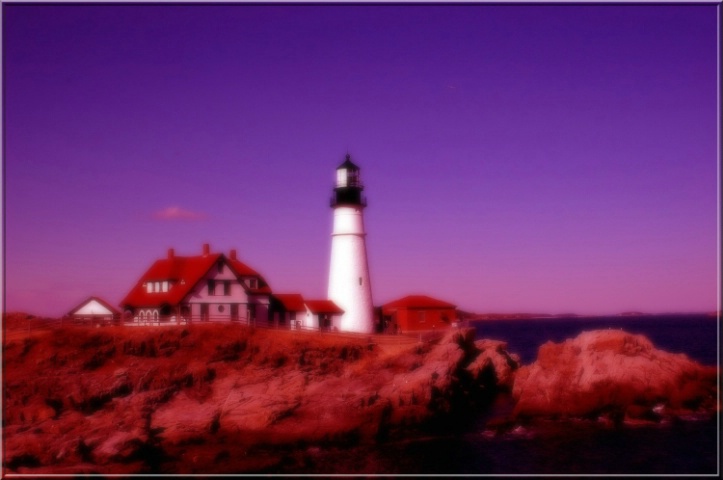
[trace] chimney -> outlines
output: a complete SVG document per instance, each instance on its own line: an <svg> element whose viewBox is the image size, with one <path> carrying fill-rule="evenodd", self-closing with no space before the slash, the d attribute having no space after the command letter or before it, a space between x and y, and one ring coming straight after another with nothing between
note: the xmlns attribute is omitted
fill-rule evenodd
<svg viewBox="0 0 723 480"><path fill-rule="evenodd" d="M169 248L168 251L168 259L173 259L175 255L175 252L173 248Z"/></svg>
<svg viewBox="0 0 723 480"><path fill-rule="evenodd" d="M237 258L237 253L236 249L231 249L230 252L229 256L231 260L236 260Z"/></svg>
<svg viewBox="0 0 723 480"><path fill-rule="evenodd" d="M210 253L210 246L208 243L204 243L206 244L203 244L203 256L208 256Z"/></svg>

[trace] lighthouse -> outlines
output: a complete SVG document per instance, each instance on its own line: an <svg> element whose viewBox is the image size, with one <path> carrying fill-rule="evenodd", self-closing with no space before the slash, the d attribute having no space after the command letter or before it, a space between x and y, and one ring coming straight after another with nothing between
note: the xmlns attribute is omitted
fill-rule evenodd
<svg viewBox="0 0 723 480"><path fill-rule="evenodd" d="M374 323L371 287L366 249L363 211L366 206L366 199L362 196L363 186L360 176L360 169L352 161L348 153L345 160L336 170L336 181L331 200L331 206L333 210L333 222L328 293L328 298L344 310L340 325L342 331L369 333L374 332Z"/></svg>

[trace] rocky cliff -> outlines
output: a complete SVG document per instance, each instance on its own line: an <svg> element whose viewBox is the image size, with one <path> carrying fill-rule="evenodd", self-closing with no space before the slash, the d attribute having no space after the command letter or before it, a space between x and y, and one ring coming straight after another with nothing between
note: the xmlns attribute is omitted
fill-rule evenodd
<svg viewBox="0 0 723 480"><path fill-rule="evenodd" d="M412 435L466 428L488 408L498 392L511 392L515 405L510 417L494 417L486 427L503 431L529 419L583 417L619 424L628 421L656 421L673 416L708 414L718 411L717 367L703 367L684 356L658 350L644 337L614 330L586 332L561 344L545 343L533 364L521 367L504 342L474 339L474 329L459 329L422 341L405 337L337 335L254 329L235 325L195 325L184 328L51 328L41 331L18 331L6 336L3 348L3 471L29 473L197 473L290 472L302 470L308 458L302 453L318 446L341 448L359 444L378 444Z"/></svg>
<svg viewBox="0 0 723 480"><path fill-rule="evenodd" d="M541 417L555 418L566 417L601 418L616 422L627 420L643 420L656 421L667 416L680 416L688 414L716 412L719 408L717 394L718 368L702 366L682 354L675 354L656 349L647 338L618 330L599 330L580 333L577 337L558 344L548 342L540 347L537 359L533 364L519 369L514 380L513 395L516 400L514 416L518 418Z"/></svg>
<svg viewBox="0 0 723 480"><path fill-rule="evenodd" d="M271 472L299 461L293 452L306 445L343 445L383 441L413 429L440 428L465 422L470 412L485 406L499 389L509 389L518 360L507 354L504 342L474 341L473 329L454 330L431 341L378 345L373 337L341 336L253 329L230 325L196 325L186 328L59 328L7 342L4 348L4 467L6 471L39 473L238 472Z"/></svg>

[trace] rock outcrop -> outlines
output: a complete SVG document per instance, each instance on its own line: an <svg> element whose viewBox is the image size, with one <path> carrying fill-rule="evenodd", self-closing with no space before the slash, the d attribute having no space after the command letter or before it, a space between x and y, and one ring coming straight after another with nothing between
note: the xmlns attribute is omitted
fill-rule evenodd
<svg viewBox="0 0 723 480"><path fill-rule="evenodd" d="M296 461L288 452L305 445L342 445L382 441L416 429L467 422L469 413L487 404L499 389L509 389L517 361L507 353L503 342L474 341L474 329L452 330L425 343L410 339L394 348L382 348L369 337L252 329L235 325L195 325L190 327L137 329L114 327L97 330L63 327L4 345L4 403L5 469L27 473L144 473L163 472L196 473L273 472L279 463Z"/></svg>
<svg viewBox="0 0 723 480"><path fill-rule="evenodd" d="M614 421L629 419L657 420L666 415L677 415L687 412L708 412L717 410L717 367L704 367L682 354L674 354L656 349L646 337L616 330L585 331L577 337L558 344L547 342L539 348L537 360L531 365L522 367L517 371L513 389L513 396L517 402L513 412L514 417L585 417L596 418L601 415Z"/></svg>
<svg viewBox="0 0 723 480"><path fill-rule="evenodd" d="M522 367L503 341L474 339L474 329L455 329L423 341L401 337L369 337L256 329L235 325L194 325L183 328L55 328L28 336L17 332L3 347L4 392L3 396L4 471L23 473L225 473L294 471L294 465L303 465L305 448L322 445L337 447L395 439L411 433L464 426L488 407L499 392L510 391L516 402L512 415L491 422L506 429L516 420L537 417L579 417L654 421L666 416L716 411L718 368L701 366L682 355L659 351L644 337L614 330L587 332L557 345L549 342L540 347L536 363Z"/></svg>

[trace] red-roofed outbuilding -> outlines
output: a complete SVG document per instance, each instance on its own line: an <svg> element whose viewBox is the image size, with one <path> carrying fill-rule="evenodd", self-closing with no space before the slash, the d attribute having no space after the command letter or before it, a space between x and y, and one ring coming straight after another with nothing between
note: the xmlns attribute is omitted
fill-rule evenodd
<svg viewBox="0 0 723 480"><path fill-rule="evenodd" d="M341 328L341 315L345 312L331 300L306 300L305 303L307 310L307 326L311 328L317 328L321 330L339 331Z"/></svg>
<svg viewBox="0 0 723 480"><path fill-rule="evenodd" d="M271 289L263 277L256 271L238 259L234 249L227 255L210 252L209 244L204 244L201 256L176 256L174 249L169 249L167 258L156 260L141 277L121 303L125 314L132 324L152 324L218 321L237 321L245 323L267 322Z"/></svg>
<svg viewBox="0 0 723 480"><path fill-rule="evenodd" d="M273 294L271 304L272 317L275 325L282 326L288 325L292 329L325 330L339 331L340 327L340 319L344 311L331 300L305 300L301 294Z"/></svg>
<svg viewBox="0 0 723 480"><path fill-rule="evenodd" d="M424 295L410 295L382 305L382 313L387 323L393 329L401 332L442 329L450 327L452 323L456 321L457 314L455 305L445 301L440 300Z"/></svg>
<svg viewBox="0 0 723 480"><path fill-rule="evenodd" d="M312 313L317 314L343 314L344 310L337 306L333 301L329 300L306 300L305 302L307 307Z"/></svg>
<svg viewBox="0 0 723 480"><path fill-rule="evenodd" d="M301 320L306 312L306 308L304 304L304 300L301 294L293 293L289 294L273 294L271 298L270 309L271 313L270 316L275 326L283 327L287 326L292 329L296 329L301 324Z"/></svg>

